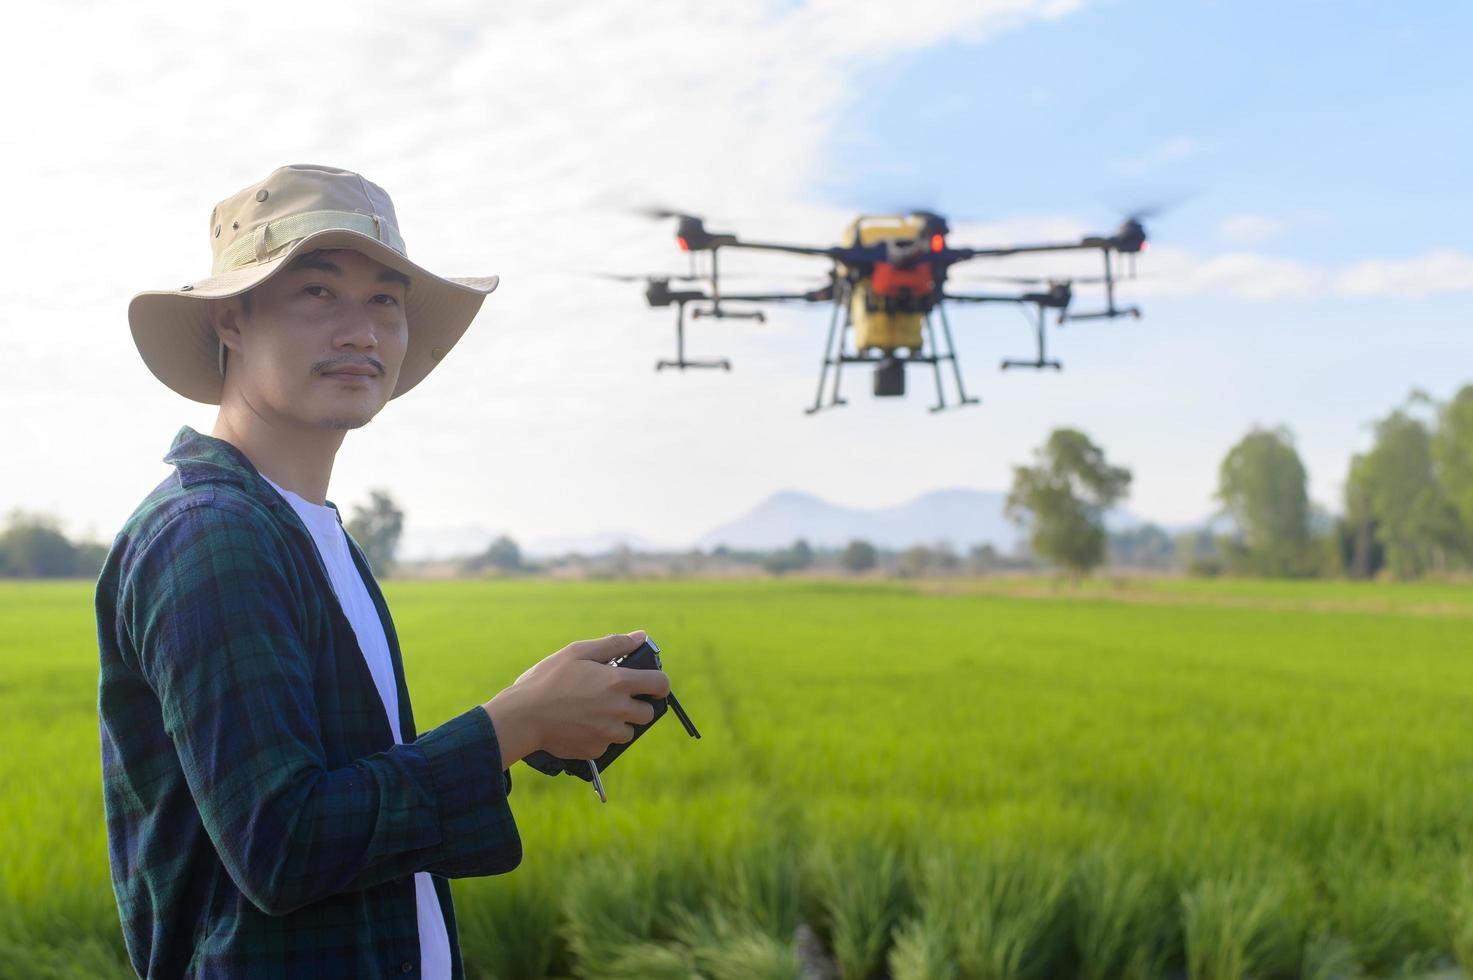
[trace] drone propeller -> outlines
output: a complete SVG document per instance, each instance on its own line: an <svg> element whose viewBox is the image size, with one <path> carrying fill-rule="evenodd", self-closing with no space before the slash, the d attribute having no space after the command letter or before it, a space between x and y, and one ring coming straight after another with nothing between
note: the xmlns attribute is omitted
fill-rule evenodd
<svg viewBox="0 0 1473 980"><path fill-rule="evenodd" d="M1178 208L1195 194L1190 192L1185 192L1143 203L1138 206L1123 210L1123 220L1141 222L1154 219Z"/></svg>
<svg viewBox="0 0 1473 980"><path fill-rule="evenodd" d="M1119 251L1133 255L1145 250L1149 242L1144 222L1151 221L1177 208L1193 195L1188 193L1183 193L1140 205L1125 210L1121 223L1114 236Z"/></svg>
<svg viewBox="0 0 1473 980"><path fill-rule="evenodd" d="M672 218L683 220L703 220L698 216L690 213L656 205L648 205L630 208L631 213L652 220L664 220Z"/></svg>
<svg viewBox="0 0 1473 980"><path fill-rule="evenodd" d="M1123 221L1141 222L1153 220L1171 209L1172 205L1168 203L1157 203L1148 206L1130 209L1123 216Z"/></svg>

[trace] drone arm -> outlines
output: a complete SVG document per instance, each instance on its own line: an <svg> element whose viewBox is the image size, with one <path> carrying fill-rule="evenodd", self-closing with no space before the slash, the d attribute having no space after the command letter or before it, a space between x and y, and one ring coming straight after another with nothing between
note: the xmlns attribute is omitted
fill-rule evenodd
<svg viewBox="0 0 1473 980"><path fill-rule="evenodd" d="M652 280L647 288L645 293L647 302L651 307L667 307L673 304L682 306L687 302L709 301L713 298L702 290L669 290L667 280Z"/></svg>
<svg viewBox="0 0 1473 980"><path fill-rule="evenodd" d="M1025 301L1025 297L1009 295L960 294L945 293L941 297L944 301L966 303L987 303L991 302L1018 303Z"/></svg>
<svg viewBox="0 0 1473 980"><path fill-rule="evenodd" d="M994 258L1033 253L1043 253L1092 249L1107 249L1112 246L1109 240L1096 237L1088 237L1076 243L1046 243L996 248L974 248L964 247L958 248L948 247L947 251L954 262L966 261L979 258Z"/></svg>
<svg viewBox="0 0 1473 980"><path fill-rule="evenodd" d="M801 293L780 293L758 294L754 293L734 294L723 294L722 301L765 302L803 301L810 302L827 302L833 299L832 287L824 287L819 289Z"/></svg>
<svg viewBox="0 0 1473 980"><path fill-rule="evenodd" d="M731 241L722 243L721 247L768 251L828 258L836 258L837 249L775 243L743 241L736 238Z"/></svg>

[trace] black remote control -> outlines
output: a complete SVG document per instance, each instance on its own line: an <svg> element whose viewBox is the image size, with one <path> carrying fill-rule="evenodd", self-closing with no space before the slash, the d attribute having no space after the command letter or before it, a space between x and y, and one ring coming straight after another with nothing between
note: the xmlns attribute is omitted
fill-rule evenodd
<svg viewBox="0 0 1473 980"><path fill-rule="evenodd" d="M673 691L662 699L648 695L634 695L638 699L650 703L654 708L654 714L650 722L634 727L634 735L628 742L611 743L603 754L594 760L560 758L540 749L531 753L522 760L530 766L547 775L571 774L592 783L602 799L606 800L599 775L647 730L666 713L667 707L675 713L690 736L699 739L700 734L676 698ZM641 646L629 654L610 662L610 666L637 669L663 669L658 646L648 637Z"/></svg>

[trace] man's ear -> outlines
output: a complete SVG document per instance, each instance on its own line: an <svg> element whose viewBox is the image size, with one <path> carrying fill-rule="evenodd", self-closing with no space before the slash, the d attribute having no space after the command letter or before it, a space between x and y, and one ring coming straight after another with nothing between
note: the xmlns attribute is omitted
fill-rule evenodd
<svg viewBox="0 0 1473 980"><path fill-rule="evenodd" d="M238 296L221 299L206 299L209 322L218 339L228 350L237 351L241 350L240 325L243 315L243 310Z"/></svg>

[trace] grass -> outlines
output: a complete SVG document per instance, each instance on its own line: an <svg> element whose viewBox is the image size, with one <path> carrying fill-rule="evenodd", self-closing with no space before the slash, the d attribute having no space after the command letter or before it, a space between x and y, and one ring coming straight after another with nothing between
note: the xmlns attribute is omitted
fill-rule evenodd
<svg viewBox="0 0 1473 980"><path fill-rule="evenodd" d="M814 929L845 977L1331 977L1408 975L1473 964L1473 738L1473 590L1450 585L1145 581L1059 589L1034 579L973 582L388 583L421 730L488 698L537 658L573 639L644 626L661 643L675 688L705 737L695 743L674 723L657 727L607 775L607 807L581 782L516 769L513 798L527 857L512 875L454 883L466 963L471 976L797 977L792 935L801 921ZM0 976L129 976L107 870L98 752L95 627L86 583L0 585L0 734L11 751L1 757Z"/></svg>

